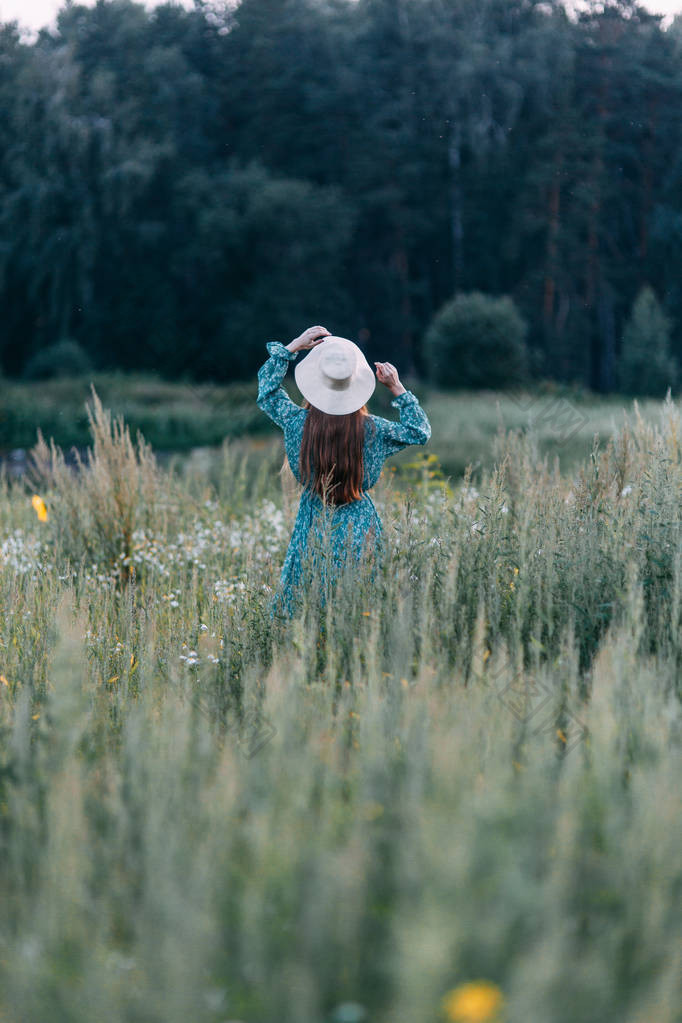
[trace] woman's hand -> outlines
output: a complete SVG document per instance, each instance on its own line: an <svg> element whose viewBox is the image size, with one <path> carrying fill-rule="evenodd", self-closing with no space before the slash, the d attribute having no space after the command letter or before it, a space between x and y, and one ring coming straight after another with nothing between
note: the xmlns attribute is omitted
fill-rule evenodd
<svg viewBox="0 0 682 1023"><path fill-rule="evenodd" d="M378 381L388 387L392 394L396 397L406 391L399 379L396 367L387 362L375 362L376 370L376 374Z"/></svg>
<svg viewBox="0 0 682 1023"><path fill-rule="evenodd" d="M301 350L310 349L322 342L327 336L331 336L329 331L325 328L321 326L313 326L304 331L301 335L285 346L291 353Z"/></svg>

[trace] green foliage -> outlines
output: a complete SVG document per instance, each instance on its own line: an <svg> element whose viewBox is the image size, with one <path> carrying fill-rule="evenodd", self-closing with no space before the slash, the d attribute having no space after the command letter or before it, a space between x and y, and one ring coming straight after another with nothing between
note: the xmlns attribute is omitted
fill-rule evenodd
<svg viewBox="0 0 682 1023"><path fill-rule="evenodd" d="M504 388L524 382L528 372L528 354L525 342L527 325L509 296L495 297L475 292L457 295L443 306L436 314L424 338L424 355L431 379L441 387L479 388L483 387Z"/></svg>
<svg viewBox="0 0 682 1023"><path fill-rule="evenodd" d="M300 323L320 322L324 308L339 322L347 321L351 308L342 283L344 265L356 218L352 202L338 189L290 179L275 178L255 161L245 168L234 167L222 174L190 173L177 184L178 204L188 224L190 241L173 262L181 278L194 283L193 302L203 295L198 323L189 326L185 344L166 356L169 370L186 369L196 374L220 380L251 378L262 363L266 340L289 340L300 332ZM197 331L210 323L214 343L209 351L203 351Z"/></svg>
<svg viewBox="0 0 682 1023"><path fill-rule="evenodd" d="M20 377L28 357L66 335L82 343L98 367L229 381L250 374L263 341L319 322L366 345L369 359L391 359L405 372L425 365L420 343L433 315L454 294L481 291L513 296L529 326L529 344L543 359L543 372L607 393L616 390L615 340L623 334L623 312L644 277L655 282L675 327L672 354L681 358L682 290L678 287L680 194L673 168L680 165L679 115L682 87L679 34L631 3L590 4L577 18L567 17L561 4L506 0L437 4L429 0L378 0L340 5L332 0L243 0L239 3L154 4L104 0L64 5L54 29L27 43L13 25L0 26L0 362L9 376Z"/></svg>
<svg viewBox="0 0 682 1023"><path fill-rule="evenodd" d="M433 460L424 460L404 493L386 478L374 492L392 552L375 585L358 574L342 581L325 613L311 597L287 629L268 617L267 604L291 529L273 496L273 465L248 475L228 450L218 478L171 479L142 456L95 402L92 421L96 468L46 483L47 522L37 520L25 487L2 485L0 504L0 1012L9 1019L127 1020L315 1023L345 1016L351 1003L372 1020L440 1021L443 995L464 982L486 979L503 991L508 1022L584 1023L634 1019L631 1007L656 1005L657 1020L673 1023L678 1004L680 916L672 910L682 879L677 832L682 646L681 508L682 436L679 408L667 401L652 424L639 416L583 462L573 480L550 471L529 432L501 431L495 446L496 468L447 491ZM130 559L134 580L122 587L109 532L134 509L137 524ZM81 569L65 571L60 544L69 520L86 555ZM146 474L156 482L142 501Z"/></svg>
<svg viewBox="0 0 682 1023"><path fill-rule="evenodd" d="M37 352L27 363L24 370L24 378L31 380L43 380L58 377L69 377L80 376L90 373L92 369L92 364L90 358L79 343L70 339L62 340Z"/></svg>
<svg viewBox="0 0 682 1023"><path fill-rule="evenodd" d="M220 445L224 438L259 434L270 431L271 425L255 404L253 385L233 383L229 385L178 383L168 382L150 374L105 374L100 372L89 378L62 378L28 384L5 380L0 383L0 450L33 447L38 428L46 438L53 438L56 444L66 449L72 446L84 447L90 442L90 435L86 407L91 381L104 403L118 416L124 416L134 436L139 430L157 449L183 451L196 446Z"/></svg>
<svg viewBox="0 0 682 1023"><path fill-rule="evenodd" d="M669 388L675 388L679 377L679 368L676 360L670 356L670 336L671 320L664 313L653 289L647 285L641 289L633 305L630 317L624 330L618 369L618 382L623 393L634 395L649 395L661 398Z"/></svg>

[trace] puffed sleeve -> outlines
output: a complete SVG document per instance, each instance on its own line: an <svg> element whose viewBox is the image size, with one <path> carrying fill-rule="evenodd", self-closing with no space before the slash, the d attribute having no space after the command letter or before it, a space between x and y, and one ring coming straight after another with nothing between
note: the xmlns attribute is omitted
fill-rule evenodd
<svg viewBox="0 0 682 1023"><path fill-rule="evenodd" d="M431 427L427 416L414 393L408 390L392 400L391 405L399 410L400 422L391 421L380 417L374 417L377 427L377 438L379 442L382 458L384 459L410 445L425 445L431 436Z"/></svg>
<svg viewBox="0 0 682 1023"><path fill-rule="evenodd" d="M274 422L283 429L293 416L305 412L302 408L294 403L289 397L281 385L287 371L289 363L295 360L298 353L292 353L280 342L271 341L266 344L269 355L268 360L263 364L258 372L258 387L257 405Z"/></svg>

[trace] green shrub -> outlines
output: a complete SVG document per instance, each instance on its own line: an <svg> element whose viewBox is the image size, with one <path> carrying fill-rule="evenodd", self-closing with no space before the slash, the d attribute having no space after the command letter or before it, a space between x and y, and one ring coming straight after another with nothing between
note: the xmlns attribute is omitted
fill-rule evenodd
<svg viewBox="0 0 682 1023"><path fill-rule="evenodd" d="M527 325L509 296L494 297L475 291L467 294L460 294L445 304L434 317L424 339L425 357L430 378L441 387L476 387L504 388L521 382L527 377L529 359L526 344Z"/></svg>
<svg viewBox="0 0 682 1023"><path fill-rule="evenodd" d="M92 372L92 363L87 353L79 343L73 340L66 338L37 352L27 363L24 369L24 378L31 380L41 380L59 377L80 376Z"/></svg>
<svg viewBox="0 0 682 1023"><path fill-rule="evenodd" d="M621 354L618 366L618 381L621 392L632 395L648 395L663 398L668 387L675 388L678 378L678 367L675 359L669 354L670 320L664 313L652 288L648 284L639 291L623 334Z"/></svg>

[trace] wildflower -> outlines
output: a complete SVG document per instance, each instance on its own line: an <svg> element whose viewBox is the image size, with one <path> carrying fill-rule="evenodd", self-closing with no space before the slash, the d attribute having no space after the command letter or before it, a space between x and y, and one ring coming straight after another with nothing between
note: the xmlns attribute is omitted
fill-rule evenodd
<svg viewBox="0 0 682 1023"><path fill-rule="evenodd" d="M470 501L476 500L480 496L479 492L476 488L472 487L467 488L463 487L462 490L462 499Z"/></svg>
<svg viewBox="0 0 682 1023"><path fill-rule="evenodd" d="M214 583L214 595L217 600L230 604L234 604L237 599L237 595L244 592L246 588L245 582L241 580L219 580Z"/></svg>
<svg viewBox="0 0 682 1023"><path fill-rule="evenodd" d="M188 667L192 667L199 663L200 658L199 657L197 651L189 649L186 643L182 643L182 650L187 652L179 655L179 659L185 662Z"/></svg>
<svg viewBox="0 0 682 1023"><path fill-rule="evenodd" d="M44 500L38 494L34 494L32 498L32 505L40 522L46 522L48 517L47 509Z"/></svg>
<svg viewBox="0 0 682 1023"><path fill-rule="evenodd" d="M496 985L488 981L480 980L461 985L447 993L443 999L442 1006L447 1019L455 1023L485 1023L496 1019L503 1003L502 993Z"/></svg>
<svg viewBox="0 0 682 1023"><path fill-rule="evenodd" d="M41 550L41 543L34 538L25 536L21 530L17 530L0 542L0 561L17 573L26 574L34 572L39 566L39 557Z"/></svg>

